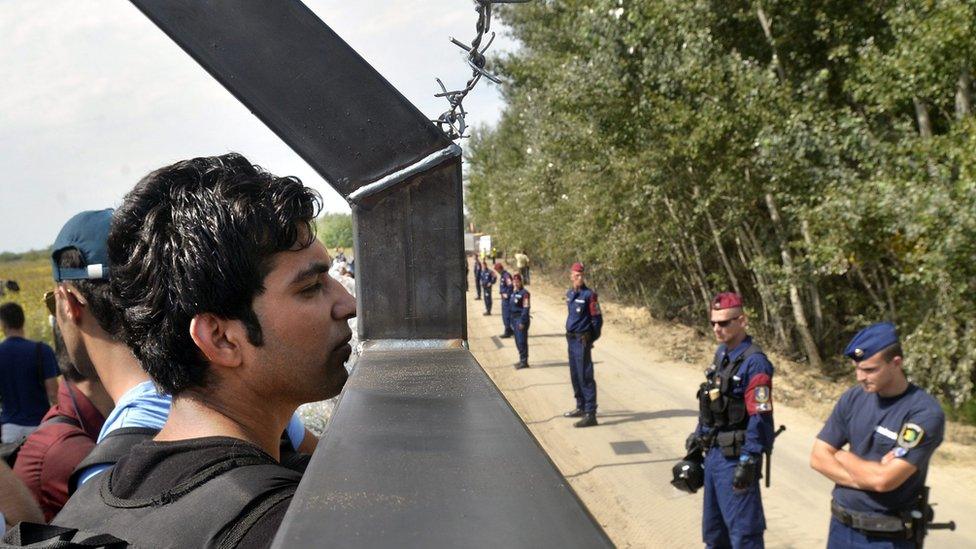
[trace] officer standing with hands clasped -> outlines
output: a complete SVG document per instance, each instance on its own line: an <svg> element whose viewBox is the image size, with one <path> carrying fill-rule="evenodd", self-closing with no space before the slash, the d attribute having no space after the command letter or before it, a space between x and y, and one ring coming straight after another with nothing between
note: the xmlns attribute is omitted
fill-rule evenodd
<svg viewBox="0 0 976 549"><path fill-rule="evenodd" d="M584 265L578 262L572 265L570 275L572 286L567 292L566 299L568 310L566 325L570 371L576 406L573 410L565 413L563 417L582 418L573 425L577 427L587 427L596 425L597 394L591 350L594 342L600 338L603 320L596 292L586 286L584 275Z"/></svg>
<svg viewBox="0 0 976 549"><path fill-rule="evenodd" d="M482 288L483 300L485 308L484 316L487 316L491 314L492 304L492 297L491 295L492 287L497 280L495 275L490 268L488 268L487 263L483 261L482 266L480 282Z"/></svg>
<svg viewBox="0 0 976 549"><path fill-rule="evenodd" d="M527 337L530 321L530 293L524 288L522 275L517 273L512 276L513 284L513 289L510 300L511 304L510 312L511 322L510 328L514 334L515 341L519 354L519 362L514 368L519 369L528 368L528 350Z"/></svg>
<svg viewBox="0 0 976 549"><path fill-rule="evenodd" d="M499 291L502 314L503 330L503 334L499 337L504 338L508 338L512 337L513 333L511 326L510 308L511 306L510 299L513 288L512 277L501 263L494 263L494 270L499 273Z"/></svg>
<svg viewBox="0 0 976 549"><path fill-rule="evenodd" d="M758 346L747 333L748 324L741 298L737 293L719 293L711 302L710 321L716 340L720 343L711 366L705 371L706 379L698 391L700 415L697 428L688 439L687 445L690 452L699 447L705 453L704 464L703 540L707 547L764 548L764 531L766 527L759 486L761 455L770 452L774 438L773 427L771 382L774 368Z"/></svg>
<svg viewBox="0 0 976 549"><path fill-rule="evenodd" d="M859 385L851 388L842 395L817 438L811 455L810 466L834 482L828 548L913 548L921 545L931 511L927 502L926 473L933 453L944 439L945 416L938 402L923 390L908 381L903 370L903 353L895 326L887 321L864 328L849 343L843 354L853 360Z"/></svg>
<svg viewBox="0 0 976 549"><path fill-rule="evenodd" d="M474 258L474 265L473 269L475 286L476 292L476 296L475 300L482 300L481 280L482 266L480 259L476 255Z"/></svg>

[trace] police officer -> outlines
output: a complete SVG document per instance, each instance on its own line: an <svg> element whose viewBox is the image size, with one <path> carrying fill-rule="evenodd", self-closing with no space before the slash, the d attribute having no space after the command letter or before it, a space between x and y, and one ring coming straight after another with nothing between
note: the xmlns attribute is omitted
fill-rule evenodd
<svg viewBox="0 0 976 549"><path fill-rule="evenodd" d="M568 310L566 325L570 371L576 406L573 410L565 413L563 417L582 418L573 425L577 427L597 426L596 414L597 404L597 388L595 383L591 353L593 343L600 337L602 326L602 315L598 301L597 293L586 286L584 275L584 266L578 262L572 265L570 275L572 286L567 292L566 299Z"/></svg>
<svg viewBox="0 0 976 549"><path fill-rule="evenodd" d="M747 334L747 320L740 296L731 292L718 294L711 302L710 321L716 340L720 343L711 366L705 371L706 379L698 393L700 414L697 428L689 438L688 445L699 444L705 453L704 467L703 540L707 547L760 548L764 546L765 522L759 487L761 453L771 451L773 430L771 382L774 368L762 351Z"/></svg>
<svg viewBox="0 0 976 549"><path fill-rule="evenodd" d="M914 510L921 508L928 465L933 453L943 440L945 416L938 402L923 390L908 381L903 370L903 353L895 326L887 321L867 327L854 336L843 353L853 361L859 385L852 387L842 395L816 440L811 456L811 466L834 483L828 548L890 547L895 548L917 547L913 537L920 542L925 523L903 520Z"/></svg>
<svg viewBox="0 0 976 549"><path fill-rule="evenodd" d="M482 265L480 260L475 255L474 261L474 265L473 269L476 292L476 296L475 300L482 300L481 293L481 281Z"/></svg>
<svg viewBox="0 0 976 549"><path fill-rule="evenodd" d="M483 314L486 316L491 314L492 304L492 300L491 291L493 286L497 279L493 271L488 267L486 262L482 260L482 265L480 282L482 289L483 299L485 307L485 311Z"/></svg>
<svg viewBox="0 0 976 549"><path fill-rule="evenodd" d="M499 273L499 291L502 314L503 330L503 334L499 337L504 338L510 338L513 334L511 326L510 308L511 304L510 299L513 288L512 281L512 277L500 262L494 264L494 270Z"/></svg>
<svg viewBox="0 0 976 549"><path fill-rule="evenodd" d="M528 349L527 338L530 321L530 293L524 288L522 275L517 273L512 276L513 288L510 300L510 328L514 335L515 342L519 355L519 363L514 367L520 369L528 367Z"/></svg>

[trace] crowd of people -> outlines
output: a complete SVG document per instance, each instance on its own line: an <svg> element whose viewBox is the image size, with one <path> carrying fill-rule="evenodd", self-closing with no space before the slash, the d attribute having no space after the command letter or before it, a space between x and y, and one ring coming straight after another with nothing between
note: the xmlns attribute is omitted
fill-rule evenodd
<svg viewBox="0 0 976 549"><path fill-rule="evenodd" d="M828 536L828 548L908 548L921 546L931 514L924 485L931 457L944 438L945 416L938 401L908 380L902 367L904 354L895 324L880 321L857 332L843 353L855 368L858 384L844 393L815 440L809 465L835 483ZM773 364L748 332L748 320L742 296L726 291L712 298L708 320L718 347L697 393L699 419L686 444L687 456L674 466L672 485L691 494L703 488L702 539L708 548L760 548L764 546L765 517L760 490L761 466L770 459L776 435L773 419ZM563 416L578 419L575 427L596 427L597 395L592 356L593 343L601 336L603 320L597 293L586 285L584 265L576 262L569 269L570 288L565 295L569 370L575 407ZM493 285L497 282L502 305L503 338L514 335L519 357L516 369L528 368L528 329L530 322L530 296L524 285L524 271L510 276L502 262L489 267L485 258L474 258L477 296L485 304L485 315L491 315Z"/></svg>
<svg viewBox="0 0 976 549"><path fill-rule="evenodd" d="M346 381L351 335L349 322L356 312L352 261L333 260L315 235L314 220L321 207L321 197L294 177L277 177L234 153L182 161L153 171L137 183L117 209L79 212L62 227L52 248L52 290L44 296L56 333L58 352L24 337L22 308L12 303L0 307L5 340L0 345L0 383L4 448L14 467L0 466L0 511L10 527L3 542L14 545L96 539L152 547L164 540L171 546L267 547L275 534L318 440L295 414L299 405L336 396Z"/></svg>

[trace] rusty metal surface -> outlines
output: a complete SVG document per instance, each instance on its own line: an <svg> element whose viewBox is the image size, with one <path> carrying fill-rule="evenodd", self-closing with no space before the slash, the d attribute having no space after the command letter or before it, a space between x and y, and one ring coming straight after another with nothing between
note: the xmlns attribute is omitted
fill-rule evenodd
<svg viewBox="0 0 976 549"><path fill-rule="evenodd" d="M336 546L341 547L608 547L612 544L469 352L463 349L368 349L359 361L275 541L274 547Z"/></svg>

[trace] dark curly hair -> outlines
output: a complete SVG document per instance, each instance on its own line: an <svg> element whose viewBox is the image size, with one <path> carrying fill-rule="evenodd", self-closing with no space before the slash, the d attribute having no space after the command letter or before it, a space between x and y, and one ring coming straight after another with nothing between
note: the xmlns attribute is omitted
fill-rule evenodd
<svg viewBox="0 0 976 549"><path fill-rule="evenodd" d="M314 219L322 208L321 196L294 177L277 177L254 165L240 154L232 153L221 156L194 158L156 170L139 181L114 214L109 239L112 294L124 316L123 338L160 389L175 396L191 387L206 387L208 380L208 363L189 335L189 324L196 314L207 313L244 322L250 343L259 346L263 343L262 329L252 307L253 299L264 291L263 280L273 267L272 256L279 252L311 245L315 239Z"/></svg>

